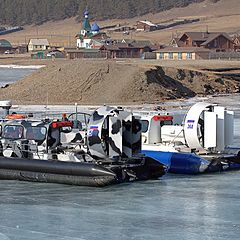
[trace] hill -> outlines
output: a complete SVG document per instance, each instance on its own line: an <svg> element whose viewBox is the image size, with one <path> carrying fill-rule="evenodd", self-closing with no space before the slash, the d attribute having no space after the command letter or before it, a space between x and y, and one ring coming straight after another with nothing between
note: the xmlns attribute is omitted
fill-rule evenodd
<svg viewBox="0 0 240 240"><path fill-rule="evenodd" d="M93 18L103 19L122 18L129 18L149 13L154 13L177 7L185 6L194 2L200 2L203 0L120 0L106 0L102 1L96 0L40 0L4 0L0 2L0 22L4 24L18 25L25 24L41 24L44 22L52 20L60 20L71 17L82 17L83 12L87 7L92 13Z"/></svg>
<svg viewBox="0 0 240 240"><path fill-rule="evenodd" d="M210 32L211 31L223 31L232 34L240 33L239 23L240 21L240 7L239 0L221 0L213 3L211 0L207 0L199 3L194 3L185 7L172 8L172 9L154 14L152 13L145 15L132 18L122 19L116 19L97 21L100 27L119 24L132 26L135 25L137 20L150 20L155 23L160 23L173 20L191 18L198 18L201 20L195 23L182 25L167 29L151 32L133 32L130 36L126 36L121 33L114 33L110 34L111 37L120 39L123 38L148 39L154 42L164 44L168 44L173 34L177 34L178 35L186 31L205 31L207 25ZM76 42L75 35L80 31L82 24L76 21L76 18L68 18L64 20L54 21L49 21L41 25L28 25L24 26L24 30L20 32L4 35L4 38L8 40L15 45L27 43L30 38L48 38L51 44L57 46L76 46ZM91 11L90 15L94 13Z"/></svg>
<svg viewBox="0 0 240 240"><path fill-rule="evenodd" d="M46 59L47 67L35 72L31 75L5 88L0 88L0 100L10 99L19 104L73 104L76 102L80 104L123 104L158 103L168 99L175 99L188 98L197 95L204 95L218 93L224 93L239 92L240 86L239 77L239 62L220 61L184 62L177 62L141 61L141 60L133 62L129 61L116 61L96 60L48 61ZM229 70L225 74L222 70L219 72L215 69L217 66L224 69L228 68L238 69L238 71L231 75ZM212 66L214 70L206 69Z"/></svg>

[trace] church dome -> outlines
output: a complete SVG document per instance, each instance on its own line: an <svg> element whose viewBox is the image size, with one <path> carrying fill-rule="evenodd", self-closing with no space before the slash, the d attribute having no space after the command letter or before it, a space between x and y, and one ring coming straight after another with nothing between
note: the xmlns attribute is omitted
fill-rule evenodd
<svg viewBox="0 0 240 240"><path fill-rule="evenodd" d="M86 9L84 12L84 17L88 17L89 13L90 12Z"/></svg>
<svg viewBox="0 0 240 240"><path fill-rule="evenodd" d="M91 31L98 32L100 31L100 28L96 22L95 22L92 24Z"/></svg>

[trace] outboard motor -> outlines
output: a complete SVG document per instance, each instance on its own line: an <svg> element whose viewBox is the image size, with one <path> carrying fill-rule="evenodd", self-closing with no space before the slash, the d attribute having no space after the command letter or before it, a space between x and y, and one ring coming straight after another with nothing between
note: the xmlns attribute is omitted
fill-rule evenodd
<svg viewBox="0 0 240 240"><path fill-rule="evenodd" d="M130 158L140 153L141 149L141 125L140 120L133 116L132 112L128 112L121 109L105 106L96 110L92 115L89 122L87 135L88 137L88 143L89 151L92 156L96 158L109 158L113 159Z"/></svg>

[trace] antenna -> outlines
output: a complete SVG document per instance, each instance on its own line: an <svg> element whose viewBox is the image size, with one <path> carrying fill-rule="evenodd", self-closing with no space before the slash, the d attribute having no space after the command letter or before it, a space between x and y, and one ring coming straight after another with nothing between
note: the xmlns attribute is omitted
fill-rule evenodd
<svg viewBox="0 0 240 240"><path fill-rule="evenodd" d="M48 89L47 91L47 100L45 108L45 118L47 118L47 117L48 113L47 115L48 107Z"/></svg>

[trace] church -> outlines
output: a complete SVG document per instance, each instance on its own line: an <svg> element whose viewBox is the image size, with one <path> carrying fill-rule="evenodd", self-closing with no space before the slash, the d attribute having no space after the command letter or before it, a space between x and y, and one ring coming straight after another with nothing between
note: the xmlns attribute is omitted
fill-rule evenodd
<svg viewBox="0 0 240 240"><path fill-rule="evenodd" d="M99 49L103 44L104 40L108 38L105 32L101 32L100 29L100 28L96 22L94 22L91 26L89 19L89 13L87 9L84 13L84 18L82 26L82 29L81 29L79 34L76 35L77 39L77 48L94 49Z"/></svg>

